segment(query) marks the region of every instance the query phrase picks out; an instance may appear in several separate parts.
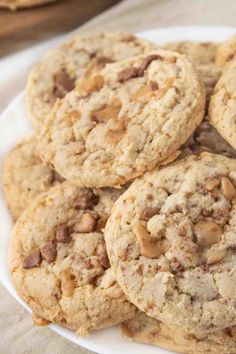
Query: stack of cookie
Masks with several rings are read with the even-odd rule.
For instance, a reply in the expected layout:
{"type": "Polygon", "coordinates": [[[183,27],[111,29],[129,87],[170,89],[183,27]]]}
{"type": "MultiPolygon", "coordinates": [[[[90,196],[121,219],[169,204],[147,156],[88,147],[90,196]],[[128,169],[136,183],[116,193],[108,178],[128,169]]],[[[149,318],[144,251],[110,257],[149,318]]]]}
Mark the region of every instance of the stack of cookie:
{"type": "Polygon", "coordinates": [[[5,198],[15,223],[10,244],[9,263],[13,284],[21,297],[32,309],[34,322],[40,326],[52,322],[70,328],[80,335],[87,335],[92,331],[122,323],[123,334],[131,339],[156,345],[183,353],[236,353],[236,129],[234,83],[236,43],[235,37],[222,45],[189,42],[168,44],[162,48],[128,34],[107,33],[75,37],[46,55],[35,67],[29,76],[27,88],[27,107],[34,131],[14,148],[6,158],[4,176],[5,198]]]}

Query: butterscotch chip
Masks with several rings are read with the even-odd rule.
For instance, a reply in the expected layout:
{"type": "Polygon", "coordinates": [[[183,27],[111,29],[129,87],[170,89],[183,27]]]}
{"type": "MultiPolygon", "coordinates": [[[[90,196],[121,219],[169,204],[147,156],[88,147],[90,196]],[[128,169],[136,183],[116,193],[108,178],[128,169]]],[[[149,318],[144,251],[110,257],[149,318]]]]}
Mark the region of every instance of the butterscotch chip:
{"type": "Polygon", "coordinates": [[[69,269],[65,269],[67,270],[62,271],[60,275],[61,283],[61,290],[63,295],[67,297],[71,297],[73,294],[74,290],[76,286],[76,285],[71,272],[69,269]]]}
{"type": "Polygon", "coordinates": [[[152,89],[151,89],[147,86],[141,86],[135,94],[134,98],[135,100],[135,101],[143,103],[147,102],[152,98],[153,94],[152,89]]]}
{"type": "Polygon", "coordinates": [[[116,280],[109,264],[102,230],[90,228],[90,232],[80,233],[75,230],[79,218],[87,213],[97,219],[97,215],[106,218],[110,213],[115,200],[123,193],[124,188],[116,189],[108,188],[104,190],[79,188],[67,182],[65,182],[44,193],[34,200],[16,223],[14,227],[10,248],[10,270],[14,286],[22,299],[37,315],[35,322],[39,325],[44,325],[49,322],[56,323],[71,329],[82,336],[87,335],[92,331],[106,327],[110,327],[134,316],[136,309],[126,298],[116,280]],[[75,207],[75,201],[84,195],[97,196],[97,202],[91,206],[89,212],[75,207]]]}
{"type": "Polygon", "coordinates": [[[154,258],[158,257],[163,254],[167,251],[169,247],[169,243],[168,240],[154,241],[150,238],[148,233],[146,229],[143,227],[141,223],[137,223],[134,228],[134,233],[137,237],[141,252],[141,255],[145,256],[149,258],[154,258]]]}
{"type": "Polygon", "coordinates": [[[82,79],[78,82],[77,89],[78,90],[82,92],[82,96],[83,94],[87,95],[92,93],[92,92],[100,90],[102,88],[104,81],[104,80],[103,76],[97,74],[89,77],[85,79],[85,78],[82,79]]]}
{"type": "Polygon", "coordinates": [[[215,178],[213,179],[212,179],[208,181],[207,181],[205,186],[208,191],[211,191],[215,188],[219,186],[220,182],[220,180],[215,178]]]}
{"type": "Polygon", "coordinates": [[[221,186],[223,195],[229,200],[231,200],[235,198],[236,194],[236,190],[233,184],[228,178],[224,177],[221,180],[221,186]]]}
{"type": "Polygon", "coordinates": [[[50,323],[49,321],[45,319],[40,316],[39,316],[34,313],[33,312],[32,317],[33,323],[38,326],[46,326],[50,323]]]}
{"type": "Polygon", "coordinates": [[[226,255],[226,251],[223,249],[218,249],[220,250],[216,249],[218,250],[214,250],[209,253],[207,257],[207,262],[208,264],[212,264],[217,263],[223,260],[223,259],[226,255]]]}
{"type": "Polygon", "coordinates": [[[159,50],[107,65],[97,74],[92,77],[102,77],[104,82],[93,89],[90,78],[84,78],[76,89],[68,94],[55,106],[40,132],[38,148],[42,159],[47,164],[51,164],[68,181],[79,186],[83,185],[92,188],[119,186],[141,175],[162,163],[175,154],[178,149],[194,131],[203,118],[205,107],[205,91],[202,83],[192,65],[185,57],[173,52],[159,50]],[[75,109],[81,113],[80,119],[71,125],[66,121],[67,113],[75,109]],[[157,82],[158,90],[152,90],[149,85],[150,81],[157,82]],[[119,101],[119,105],[113,106],[114,101],[119,101]],[[86,88],[81,86],[91,86],[91,90],[86,88]]]}
{"type": "Polygon", "coordinates": [[[203,247],[210,246],[220,241],[221,239],[222,234],[222,230],[220,226],[215,222],[211,221],[199,221],[198,223],[193,226],[193,229],[197,239],[197,243],[201,246],[203,247]]]}
{"type": "Polygon", "coordinates": [[[120,107],[115,107],[117,106],[111,107],[113,106],[108,106],[100,110],[96,111],[95,110],[92,114],[92,120],[99,123],[107,122],[110,119],[114,119],[118,118],[119,110],[120,112],[120,107]]]}
{"type": "Polygon", "coordinates": [[[82,215],[76,223],[74,228],[75,232],[84,233],[88,233],[93,232],[96,230],[97,222],[98,218],[97,215],[92,214],[88,212],[86,212],[82,214],[82,215]]]}
{"type": "Polygon", "coordinates": [[[235,238],[236,226],[235,222],[236,206],[228,197],[223,190],[221,180],[226,177],[234,185],[236,177],[236,160],[219,155],[203,153],[198,156],[193,155],[161,168],[157,168],[140,178],[135,180],[125,193],[118,199],[107,222],[105,230],[105,239],[111,266],[126,295],[141,311],[145,311],[148,315],[170,326],[178,328],[187,334],[201,336],[236,325],[236,311],[235,307],[236,299],[235,287],[236,275],[236,255],[234,251],[236,244],[235,238]],[[211,186],[205,187],[211,181],[211,186]]]}
{"type": "MultiPolygon", "coordinates": [[[[88,77],[95,75],[109,63],[118,61],[141,54],[148,53],[156,47],[155,45],[143,40],[129,34],[115,32],[117,33],[102,33],[86,35],[77,35],[73,38],[69,39],[58,47],[52,50],[43,57],[34,67],[29,76],[27,86],[27,104],[30,118],[35,128],[40,129],[42,124],[50,114],[55,102],[59,100],[74,87],[82,84],[83,94],[86,96],[98,89],[102,85],[97,83],[92,82],[88,77]]],[[[67,121],[71,124],[69,117],[67,121]]]]}

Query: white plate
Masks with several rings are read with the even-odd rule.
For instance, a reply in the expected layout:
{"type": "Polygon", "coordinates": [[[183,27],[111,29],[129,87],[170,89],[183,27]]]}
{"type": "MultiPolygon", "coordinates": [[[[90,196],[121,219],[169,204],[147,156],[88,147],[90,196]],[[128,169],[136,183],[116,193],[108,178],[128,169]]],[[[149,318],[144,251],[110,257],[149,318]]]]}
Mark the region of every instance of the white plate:
{"type": "MultiPolygon", "coordinates": [[[[9,240],[12,227],[12,222],[4,201],[3,195],[2,184],[3,158],[6,154],[20,138],[30,131],[30,125],[27,120],[27,115],[24,102],[24,93],[21,93],[7,108],[0,118],[0,223],[1,227],[0,244],[0,280],[13,297],[25,308],[30,311],[29,307],[19,298],[9,278],[7,263],[7,253],[9,240]]],[[[94,333],[85,339],[77,336],[71,331],[56,325],[49,325],[50,328],[62,336],[77,344],[100,354],[129,354],[133,353],[138,354],[166,354],[171,352],[155,347],[131,342],[122,338],[117,327],[111,328],[94,333]]],[[[144,32],[137,34],[141,37],[160,44],[168,42],[180,40],[211,41],[223,41],[236,32],[236,28],[216,27],[171,27],[173,28],[160,29],[144,32]]]]}

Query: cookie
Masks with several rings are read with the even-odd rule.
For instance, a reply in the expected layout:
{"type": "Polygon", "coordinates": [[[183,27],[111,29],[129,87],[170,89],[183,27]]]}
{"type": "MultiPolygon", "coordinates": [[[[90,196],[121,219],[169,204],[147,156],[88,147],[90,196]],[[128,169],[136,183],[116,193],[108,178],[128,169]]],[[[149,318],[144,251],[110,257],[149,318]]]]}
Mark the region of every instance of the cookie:
{"type": "Polygon", "coordinates": [[[236,74],[236,58],[224,70],[222,75],[216,85],[212,96],[210,101],[209,110],[209,119],[211,123],[230,145],[236,150],[236,121],[235,117],[236,107],[236,100],[235,96],[236,84],[234,78],[236,74]]]}
{"type": "Polygon", "coordinates": [[[213,64],[215,62],[215,58],[218,46],[218,44],[217,43],[209,42],[203,42],[185,41],[181,41],[179,42],[174,42],[166,44],[163,48],[169,50],[177,52],[186,55],[189,60],[194,64],[199,65],[213,64]]]}
{"type": "Polygon", "coordinates": [[[215,64],[221,67],[222,67],[227,63],[229,63],[234,57],[236,53],[236,35],[234,35],[220,45],[219,46],[216,53],[215,64]]]}
{"type": "Polygon", "coordinates": [[[215,86],[219,79],[222,73],[222,69],[213,64],[207,64],[205,65],[197,65],[196,68],[197,71],[204,83],[206,90],[206,114],[208,109],[210,98],[213,93],[215,86]]]}
{"type": "Polygon", "coordinates": [[[233,327],[203,335],[199,338],[198,336],[186,334],[180,330],[182,329],[167,326],[159,321],[149,317],[144,312],[140,312],[133,318],[124,322],[122,325],[122,334],[127,338],[139,342],[156,345],[166,349],[185,354],[220,354],[218,353],[227,354],[234,354],[236,349],[236,327],[233,327]]]}
{"type": "Polygon", "coordinates": [[[214,87],[218,80],[221,74],[222,69],[215,64],[215,60],[216,52],[218,48],[218,44],[211,42],[201,43],[190,41],[185,41],[181,42],[177,42],[169,43],[163,47],[165,49],[175,51],[181,54],[186,55],[189,60],[193,63],[196,69],[203,81],[205,85],[206,89],[206,100],[208,104],[210,96],[213,92],[214,87]]]}
{"type": "Polygon", "coordinates": [[[113,212],[106,225],[105,236],[109,258],[118,281],[128,298],[142,311],[148,315],[161,321],[168,325],[180,328],[185,332],[195,334],[209,333],[217,330],[236,325],[236,236],[236,208],[235,204],[236,190],[236,160],[213,154],[203,153],[198,156],[190,156],[158,171],[154,170],[133,183],[129,188],[118,200],[113,208],[113,212]]]}
{"type": "Polygon", "coordinates": [[[41,157],[44,162],[53,165],[62,176],[73,183],[90,187],[94,186],[100,187],[121,185],[151,169],[176,151],[180,145],[184,143],[200,123],[204,115],[205,99],[205,93],[203,85],[191,64],[184,56],[171,52],[160,50],[150,54],[138,56],[112,64],[108,64],[103,70],[78,84],[77,88],[56,104],[53,111],[40,132],[38,145],[41,157]]]}
{"type": "Polygon", "coordinates": [[[51,187],[65,180],[54,170],[47,166],[43,165],[36,149],[36,137],[31,135],[25,138],[12,149],[5,159],[3,178],[5,198],[13,220],[16,220],[22,212],[32,200],[34,200],[36,196],[43,192],[47,191],[51,187]]]}
{"type": "Polygon", "coordinates": [[[27,102],[29,117],[32,123],[35,128],[40,128],[45,119],[51,111],[56,99],[61,99],[67,93],[73,89],[80,78],[86,76],[103,68],[107,63],[119,61],[139,54],[146,53],[153,49],[155,45],[129,34],[121,33],[99,33],[101,34],[80,35],[68,40],[59,47],[52,50],[41,59],[34,67],[29,76],[27,84],[27,102]]]}
{"type": "Polygon", "coordinates": [[[110,189],[99,190],[81,189],[64,182],[37,197],[22,214],[15,224],[11,241],[9,255],[9,266],[13,283],[19,295],[31,308],[36,315],[36,319],[41,318],[70,328],[80,335],[87,335],[90,331],[114,325],[133,316],[136,310],[134,306],[128,302],[116,281],[108,260],[102,231],[113,204],[122,191],[110,189]]]}
{"type": "Polygon", "coordinates": [[[188,141],[184,145],[182,149],[182,153],[178,156],[181,158],[190,154],[198,154],[204,151],[215,153],[226,156],[232,158],[236,158],[236,150],[227,143],[222,136],[218,133],[216,129],[210,125],[206,116],[204,120],[201,124],[195,131],[188,141]]]}
{"type": "Polygon", "coordinates": [[[28,8],[36,6],[41,5],[48,3],[58,1],[56,0],[0,0],[0,7],[8,8],[8,9],[12,10],[16,10],[20,8],[28,8]]]}

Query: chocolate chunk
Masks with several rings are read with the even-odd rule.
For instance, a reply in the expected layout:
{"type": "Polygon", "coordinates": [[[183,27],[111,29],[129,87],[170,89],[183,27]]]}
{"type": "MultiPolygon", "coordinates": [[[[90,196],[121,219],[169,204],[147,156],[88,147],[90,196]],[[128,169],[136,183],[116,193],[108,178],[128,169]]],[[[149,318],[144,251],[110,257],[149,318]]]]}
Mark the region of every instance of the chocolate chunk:
{"type": "Polygon", "coordinates": [[[156,207],[148,207],[144,209],[141,215],[141,220],[146,220],[146,221],[150,219],[153,216],[159,212],[160,208],[156,207]]]}
{"type": "Polygon", "coordinates": [[[99,201],[99,197],[98,196],[94,194],[92,190],[87,190],[86,192],[76,199],[75,204],[75,208],[81,210],[92,209],[93,207],[93,206],[97,205],[98,201],[99,201]]]}
{"type": "Polygon", "coordinates": [[[40,265],[42,258],[41,260],[41,255],[40,251],[36,251],[26,256],[23,262],[23,267],[24,269],[28,269],[32,268],[37,267],[40,265]]]}
{"type": "Polygon", "coordinates": [[[101,56],[103,57],[98,57],[96,60],[96,62],[98,69],[101,69],[105,67],[105,65],[112,62],[113,61],[106,57],[101,56]]]}
{"type": "Polygon", "coordinates": [[[150,55],[143,59],[143,60],[140,65],[138,72],[138,76],[143,76],[144,72],[151,63],[152,61],[156,60],[160,60],[164,59],[159,55],[153,54],[151,55],[150,55]]]}
{"type": "Polygon", "coordinates": [[[54,75],[54,88],[53,93],[55,97],[62,98],[75,87],[74,80],[72,80],[66,71],[62,71],[54,75]]]}
{"type": "Polygon", "coordinates": [[[98,220],[98,216],[97,214],[93,214],[89,212],[84,212],[77,222],[74,227],[75,232],[82,233],[87,233],[94,232],[96,229],[98,220]]]}
{"type": "Polygon", "coordinates": [[[42,257],[46,262],[50,263],[54,261],[55,261],[57,255],[56,244],[54,242],[48,241],[50,242],[45,243],[40,250],[41,252],[42,257]]]}
{"type": "Polygon", "coordinates": [[[139,76],[139,72],[138,68],[132,67],[125,69],[121,71],[118,75],[118,81],[121,83],[125,83],[123,82],[130,80],[128,79],[134,78],[139,76]]]}
{"type": "Polygon", "coordinates": [[[53,182],[57,182],[55,181],[61,182],[61,183],[65,181],[65,179],[55,170],[52,171],[53,175],[53,182]]]}
{"type": "Polygon", "coordinates": [[[97,255],[99,259],[100,264],[105,268],[109,268],[110,267],[110,263],[108,258],[105,242],[103,241],[99,243],[97,247],[97,255]]]}
{"type": "Polygon", "coordinates": [[[124,83],[124,82],[129,80],[129,79],[143,76],[144,72],[151,62],[155,60],[160,60],[164,59],[159,55],[155,54],[152,54],[143,59],[139,67],[132,67],[122,70],[118,75],[118,80],[120,83],[124,83]]]}
{"type": "Polygon", "coordinates": [[[150,86],[152,91],[154,91],[158,90],[158,86],[157,82],[153,81],[150,81],[150,86]]]}
{"type": "Polygon", "coordinates": [[[58,226],[55,233],[55,237],[57,242],[65,243],[69,243],[71,240],[70,230],[68,225],[66,224],[62,224],[58,226]]]}

